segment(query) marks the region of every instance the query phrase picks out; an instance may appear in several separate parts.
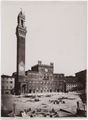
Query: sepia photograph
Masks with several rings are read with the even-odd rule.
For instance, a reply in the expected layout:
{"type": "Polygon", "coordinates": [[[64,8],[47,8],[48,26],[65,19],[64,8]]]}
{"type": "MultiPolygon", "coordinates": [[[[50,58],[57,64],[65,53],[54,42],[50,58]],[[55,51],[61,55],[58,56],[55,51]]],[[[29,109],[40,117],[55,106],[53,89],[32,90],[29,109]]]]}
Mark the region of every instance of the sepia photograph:
{"type": "Polygon", "coordinates": [[[87,117],[87,1],[2,1],[1,4],[1,117],[5,117],[33,118],[68,118],[87,117]]]}

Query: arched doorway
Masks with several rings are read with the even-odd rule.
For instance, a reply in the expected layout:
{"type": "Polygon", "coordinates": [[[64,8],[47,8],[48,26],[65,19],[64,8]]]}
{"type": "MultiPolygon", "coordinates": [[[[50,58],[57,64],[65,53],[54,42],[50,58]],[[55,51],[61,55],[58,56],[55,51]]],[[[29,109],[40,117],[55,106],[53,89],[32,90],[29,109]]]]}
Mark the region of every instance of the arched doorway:
{"type": "Polygon", "coordinates": [[[52,89],[50,89],[50,92],[52,92],[52,89]]]}
{"type": "Polygon", "coordinates": [[[31,93],[31,89],[29,89],[29,93],[31,93]]]}
{"type": "Polygon", "coordinates": [[[57,89],[57,92],[59,92],[59,89],[57,89]]]}
{"type": "Polygon", "coordinates": [[[22,87],[22,93],[26,94],[24,93],[26,93],[26,88],[27,88],[26,84],[23,84],[22,87]]]}

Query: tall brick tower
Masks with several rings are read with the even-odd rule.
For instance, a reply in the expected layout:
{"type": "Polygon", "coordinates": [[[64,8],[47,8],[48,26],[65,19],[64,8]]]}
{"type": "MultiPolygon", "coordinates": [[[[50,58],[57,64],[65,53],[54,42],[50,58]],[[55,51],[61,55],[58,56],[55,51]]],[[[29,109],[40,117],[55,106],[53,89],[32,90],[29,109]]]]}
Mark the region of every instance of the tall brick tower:
{"type": "Polygon", "coordinates": [[[25,80],[25,40],[27,31],[24,22],[25,24],[25,16],[21,10],[19,14],[18,13],[17,22],[16,32],[17,40],[17,71],[16,86],[16,91],[18,94],[18,91],[22,92],[22,89],[21,86],[22,88],[21,83],[23,83],[25,80]]]}

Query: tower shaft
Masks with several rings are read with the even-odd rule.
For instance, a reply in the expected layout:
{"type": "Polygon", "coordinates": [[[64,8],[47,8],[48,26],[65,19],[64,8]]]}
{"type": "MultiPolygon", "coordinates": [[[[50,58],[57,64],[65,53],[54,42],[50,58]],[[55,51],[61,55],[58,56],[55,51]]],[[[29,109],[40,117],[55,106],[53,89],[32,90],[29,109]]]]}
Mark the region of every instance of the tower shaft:
{"type": "Polygon", "coordinates": [[[25,16],[23,15],[22,11],[21,11],[18,16],[18,22],[16,30],[17,42],[17,72],[18,76],[25,76],[25,44],[26,32],[27,34],[26,28],[24,24],[25,20],[25,16]]]}
{"type": "Polygon", "coordinates": [[[23,92],[21,91],[25,92],[26,90],[26,88],[23,89],[25,90],[23,91],[22,86],[22,84],[24,88],[26,86],[24,86],[25,84],[25,44],[26,32],[27,34],[26,28],[24,22],[25,24],[25,17],[23,13],[22,14],[22,10],[18,15],[17,20],[16,34],[17,40],[17,73],[15,83],[15,92],[16,94],[20,94],[23,92]]]}

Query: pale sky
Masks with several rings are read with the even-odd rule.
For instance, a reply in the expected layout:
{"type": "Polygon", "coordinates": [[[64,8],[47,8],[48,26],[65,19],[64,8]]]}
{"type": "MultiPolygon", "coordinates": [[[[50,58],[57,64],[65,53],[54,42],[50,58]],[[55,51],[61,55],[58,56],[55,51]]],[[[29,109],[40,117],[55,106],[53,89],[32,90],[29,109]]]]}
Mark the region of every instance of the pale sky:
{"type": "Polygon", "coordinates": [[[16,71],[16,59],[17,49],[16,51],[17,46],[16,31],[17,21],[17,17],[20,11],[21,7],[24,13],[25,13],[26,19],[25,24],[27,28],[26,43],[26,54],[25,58],[26,60],[25,64],[26,70],[31,69],[31,66],[37,64],[38,60],[41,60],[43,64],[50,64],[50,62],[54,62],[54,73],[63,73],[66,75],[73,75],[77,72],[83,70],[87,68],[87,63],[86,65],[87,59],[87,29],[87,3],[85,2],[58,2],[60,1],[54,2],[19,2],[15,1],[17,2],[2,2],[2,6],[1,4],[2,9],[1,14],[2,12],[1,19],[1,49],[1,74],[11,75],[12,73],[16,71]]]}

